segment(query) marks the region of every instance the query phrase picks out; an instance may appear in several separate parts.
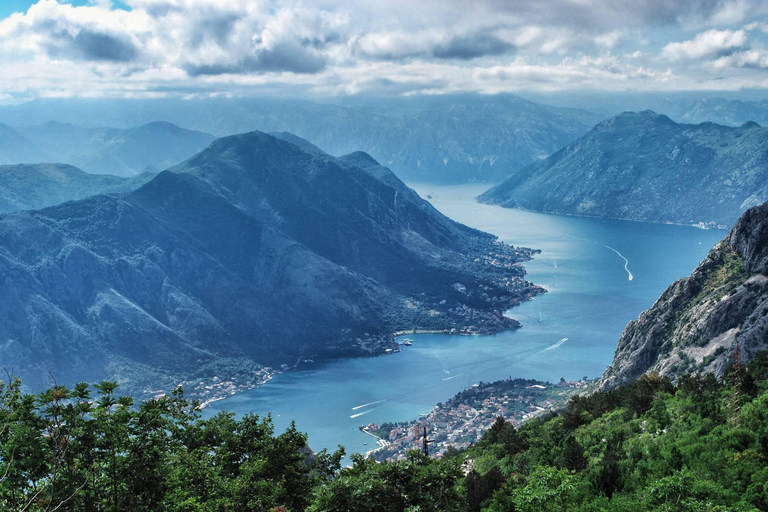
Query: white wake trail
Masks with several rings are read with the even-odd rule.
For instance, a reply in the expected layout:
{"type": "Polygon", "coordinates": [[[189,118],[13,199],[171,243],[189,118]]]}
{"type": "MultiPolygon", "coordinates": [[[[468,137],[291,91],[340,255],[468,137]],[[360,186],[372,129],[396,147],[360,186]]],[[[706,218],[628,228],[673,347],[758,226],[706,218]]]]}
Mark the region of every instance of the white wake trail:
{"type": "Polygon", "coordinates": [[[376,408],[368,410],[356,414],[350,415],[350,418],[353,419],[362,416],[378,409],[376,408]]]}
{"type": "Polygon", "coordinates": [[[358,410],[362,408],[381,403],[385,401],[386,400],[378,400],[380,401],[376,401],[360,405],[353,407],[352,410],[358,410]]]}
{"type": "Polygon", "coordinates": [[[544,351],[552,350],[557,348],[559,347],[569,339],[567,337],[560,340],[556,343],[551,346],[544,349],[544,351]]]}
{"type": "Polygon", "coordinates": [[[633,281],[634,277],[628,267],[629,261],[624,255],[614,248],[605,244],[586,238],[581,237],[577,237],[570,235],[564,235],[571,238],[583,240],[602,246],[612,251],[624,260],[625,263],[624,268],[628,275],[628,281],[633,281]]]}
{"type": "Polygon", "coordinates": [[[628,275],[628,281],[633,281],[633,275],[629,269],[628,268],[628,259],[624,256],[617,250],[612,247],[609,246],[604,244],[600,244],[614,252],[623,259],[624,259],[625,263],[624,268],[628,275]]]}

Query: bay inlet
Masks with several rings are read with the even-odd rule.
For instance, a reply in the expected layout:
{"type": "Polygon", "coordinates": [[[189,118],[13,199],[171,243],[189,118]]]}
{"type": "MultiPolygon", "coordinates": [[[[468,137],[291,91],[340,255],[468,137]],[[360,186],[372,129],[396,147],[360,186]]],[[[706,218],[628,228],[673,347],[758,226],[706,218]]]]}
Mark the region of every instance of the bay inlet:
{"type": "Polygon", "coordinates": [[[473,199],[488,187],[484,185],[444,186],[409,184],[449,218],[493,234],[513,245],[539,249],[543,252],[525,264],[529,280],[546,288],[549,292],[506,313],[524,324],[521,329],[488,336],[452,336],[440,334],[407,334],[414,342],[397,354],[372,358],[350,359],[319,363],[281,374],[260,387],[214,403],[203,412],[207,416],[226,409],[239,415],[251,412],[261,415],[271,414],[278,433],[295,420],[298,429],[308,433],[310,446],[316,450],[344,445],[348,454],[368,452],[371,437],[357,430],[361,424],[412,420],[471,384],[513,377],[532,378],[551,381],[598,377],[611,360],[624,325],[652,305],[661,293],[675,280],[689,274],[726,232],[704,230],[692,227],[550,215],[478,204],[473,199]]]}

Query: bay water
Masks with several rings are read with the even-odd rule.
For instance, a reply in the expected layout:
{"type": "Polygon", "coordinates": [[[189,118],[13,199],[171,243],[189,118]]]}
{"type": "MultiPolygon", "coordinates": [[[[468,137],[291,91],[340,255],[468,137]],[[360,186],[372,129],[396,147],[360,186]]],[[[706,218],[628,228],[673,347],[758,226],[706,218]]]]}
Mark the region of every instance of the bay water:
{"type": "Polygon", "coordinates": [[[224,409],[240,415],[251,412],[261,415],[271,414],[278,433],[295,420],[298,429],[308,433],[310,446],[315,450],[343,445],[348,453],[365,452],[375,446],[374,440],[357,429],[362,424],[413,420],[472,384],[516,377],[554,381],[599,377],[611,361],[623,327],[649,307],[672,282],[689,274],[726,232],[681,226],[542,214],[475,203],[474,198],[489,187],[482,184],[451,186],[410,184],[419,194],[452,219],[493,234],[511,245],[541,249],[541,253],[525,264],[529,280],[549,291],[506,313],[524,324],[520,329],[489,336],[409,335],[415,343],[398,354],[370,358],[348,359],[312,365],[276,376],[272,381],[253,390],[213,403],[205,412],[206,417],[224,409]]]}

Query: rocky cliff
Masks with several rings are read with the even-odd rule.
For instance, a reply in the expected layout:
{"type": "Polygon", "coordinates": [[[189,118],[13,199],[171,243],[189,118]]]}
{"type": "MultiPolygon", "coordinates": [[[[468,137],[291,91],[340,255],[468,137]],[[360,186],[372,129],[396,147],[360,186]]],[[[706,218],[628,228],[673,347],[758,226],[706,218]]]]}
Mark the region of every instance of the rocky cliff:
{"type": "Polygon", "coordinates": [[[720,374],[731,362],[735,346],[738,342],[745,363],[758,351],[768,349],[768,203],[746,211],[728,235],[711,252],[689,277],[677,281],[665,291],[652,308],[641,314],[638,320],[629,323],[620,338],[613,363],[605,372],[600,383],[601,388],[610,389],[626,383],[649,371],[675,378],[685,373],[699,371],[720,374]]]}

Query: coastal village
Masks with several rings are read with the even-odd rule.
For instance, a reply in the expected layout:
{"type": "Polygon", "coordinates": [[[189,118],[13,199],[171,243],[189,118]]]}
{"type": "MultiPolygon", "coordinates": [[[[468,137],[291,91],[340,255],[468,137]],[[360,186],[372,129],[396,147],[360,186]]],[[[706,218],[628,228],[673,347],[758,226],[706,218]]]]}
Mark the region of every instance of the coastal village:
{"type": "Polygon", "coordinates": [[[498,417],[502,416],[516,427],[528,420],[545,415],[565,404],[570,397],[586,388],[590,382],[587,378],[577,381],[561,381],[555,384],[533,380],[510,379],[489,383],[476,384],[459,393],[446,403],[440,403],[428,414],[414,421],[402,423],[369,424],[360,426],[360,430],[376,438],[377,448],[368,452],[366,456],[373,456],[379,461],[404,459],[408,450],[421,449],[425,427],[430,444],[430,453],[439,457],[450,447],[461,450],[476,442],[498,417]]]}

